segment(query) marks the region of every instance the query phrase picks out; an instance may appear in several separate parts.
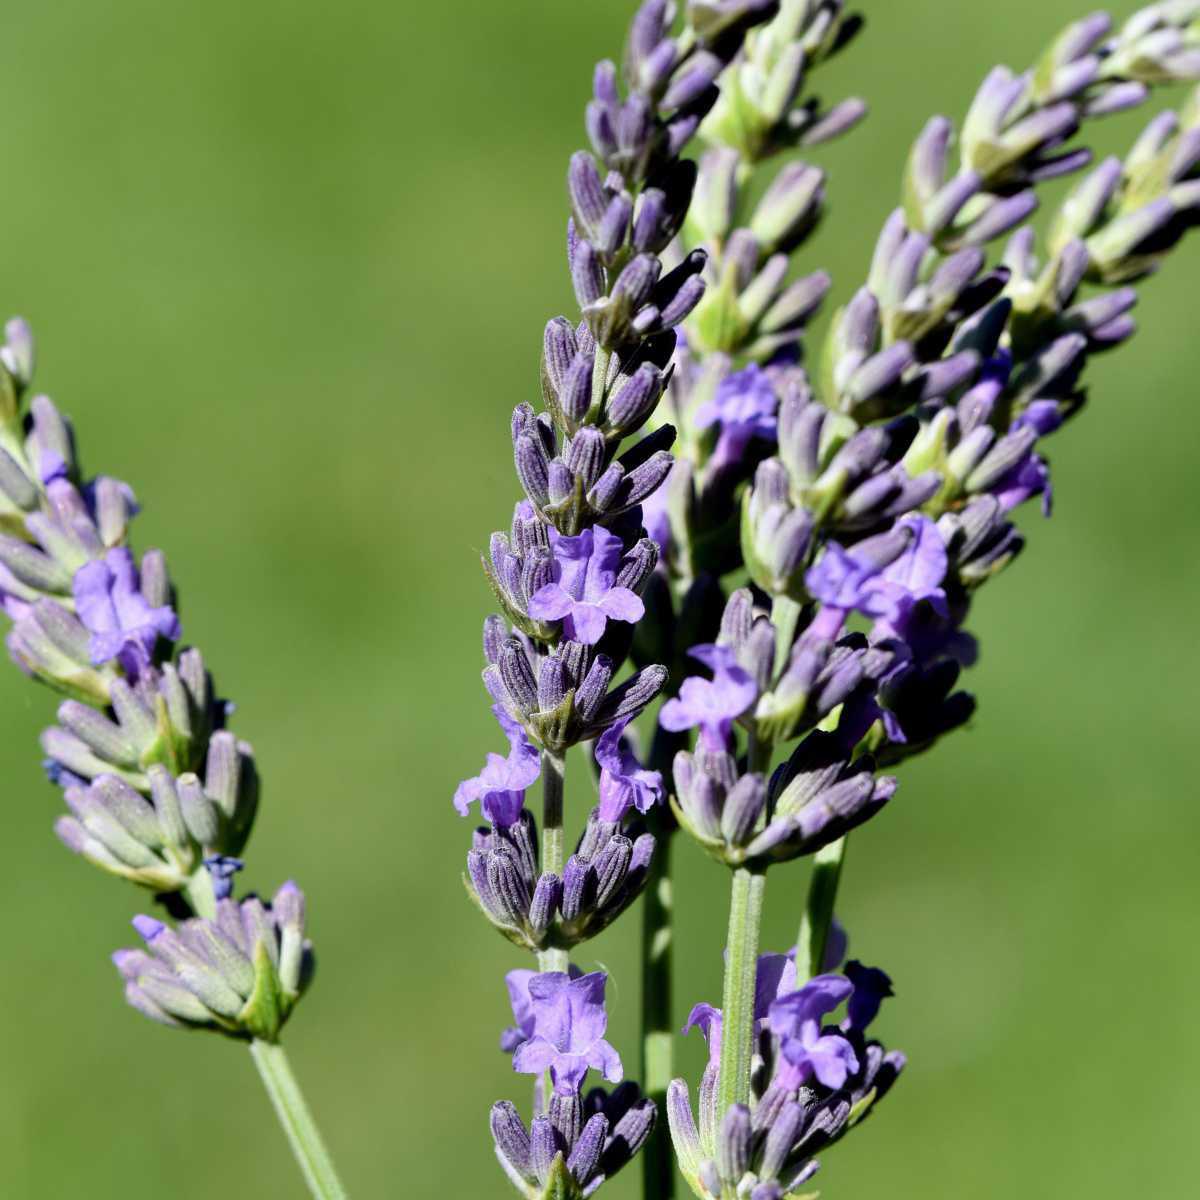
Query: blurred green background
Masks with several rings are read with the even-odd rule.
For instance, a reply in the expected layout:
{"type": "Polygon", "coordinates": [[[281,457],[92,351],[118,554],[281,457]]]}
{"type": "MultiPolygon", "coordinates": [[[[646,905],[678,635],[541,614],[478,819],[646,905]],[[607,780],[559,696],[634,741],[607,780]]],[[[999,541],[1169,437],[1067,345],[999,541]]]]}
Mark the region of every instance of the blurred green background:
{"type": "MultiPolygon", "coordinates": [[[[457,879],[469,829],[450,809],[451,789],[497,741],[479,682],[478,626],[489,600],[475,558],[516,497],[505,427],[512,404],[534,398],[541,323],[571,305],[563,260],[564,164],[577,145],[592,61],[618,50],[632,2],[415,3],[210,0],[205,5],[59,0],[6,12],[0,95],[6,146],[0,310],[26,314],[40,337],[40,382],[76,421],[88,468],[131,480],[145,506],[137,542],[165,546],[181,589],[187,638],[202,646],[258,755],[267,788],[246,882],[267,891],[294,874],[308,891],[321,969],[287,1042],[355,1196],[505,1196],[486,1136],[487,1105],[527,1092],[494,1046],[507,1015],[501,973],[521,960],[471,912],[457,879]]],[[[1193,1196],[1196,1174],[1197,811],[1194,764],[1196,540],[1196,248],[1189,245],[1145,291],[1140,336],[1093,371],[1093,406],[1055,448],[1056,517],[1025,516],[1034,536],[1025,559],[982,597],[975,623],[984,640],[976,727],[905,771],[897,802],[853,843],[842,909],[859,956],[888,966],[898,990],[879,1028],[912,1056],[910,1072],[874,1122],[827,1158],[821,1182],[826,1197],[1193,1196]]],[[[6,961],[0,976],[0,1197],[300,1196],[300,1183],[241,1047],[154,1028],[123,1006],[109,957],[144,898],[66,854],[49,832],[60,803],[39,773],[36,737],[55,701],[9,669],[0,678],[7,865],[0,879],[6,961]]],[[[960,112],[993,60],[1024,66],[1076,7],[1062,0],[867,2],[868,33],[822,80],[828,94],[864,93],[874,116],[855,136],[814,156],[831,171],[832,215],[803,261],[833,269],[839,300],[860,280],[912,137],[930,111],[960,112]]],[[[719,870],[686,845],[679,857],[679,1023],[694,999],[717,999],[725,898],[719,870]]],[[[613,1041],[635,1065],[635,918],[626,919],[580,958],[612,971],[613,1041]]],[[[805,875],[797,868],[772,874],[765,943],[782,949],[793,936],[805,875]]],[[[1125,145],[1140,123],[1123,117],[1102,127],[1101,145],[1125,145]]],[[[638,1194],[633,1171],[604,1191],[613,1200],[638,1194]]],[[[693,1078],[703,1053],[697,1038],[682,1060],[693,1078]]]]}

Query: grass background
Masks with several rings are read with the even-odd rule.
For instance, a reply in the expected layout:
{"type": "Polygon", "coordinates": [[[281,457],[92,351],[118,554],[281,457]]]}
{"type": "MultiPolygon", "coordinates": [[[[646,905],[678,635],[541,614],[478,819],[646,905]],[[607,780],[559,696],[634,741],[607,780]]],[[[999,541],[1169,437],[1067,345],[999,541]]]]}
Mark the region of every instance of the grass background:
{"type": "MultiPolygon", "coordinates": [[[[540,325],[571,306],[562,254],[565,157],[578,146],[591,62],[619,47],[629,2],[444,3],[55,1],[6,13],[0,93],[5,139],[0,309],[30,317],[40,337],[40,382],[75,419],[89,468],[132,480],[145,506],[136,538],[169,550],[189,639],[202,646],[258,755],[267,786],[247,881],[267,891],[292,874],[306,886],[322,969],[287,1042],[355,1196],[506,1195],[485,1138],[487,1105],[525,1092],[494,1047],[506,1016],[501,973],[519,961],[469,910],[457,878],[469,831],[448,805],[452,788],[496,741],[478,681],[478,625],[488,600],[474,557],[516,496],[505,430],[511,405],[534,397],[540,325]]],[[[907,769],[894,807],[854,841],[843,908],[857,954],[892,971],[898,991],[879,1028],[911,1054],[911,1070],[878,1118],[826,1161],[825,1196],[1188,1197],[1200,1165],[1195,1135],[1197,811],[1193,768],[1197,583],[1196,247],[1188,245],[1145,291],[1139,338],[1093,371],[1093,407],[1054,450],[1058,511],[1049,523],[1030,513],[1030,551],[978,604],[980,714],[973,729],[907,769]]],[[[140,896],[68,856],[49,834],[60,804],[39,773],[35,735],[52,714],[53,697],[8,670],[0,678],[6,867],[0,878],[6,960],[0,975],[0,1195],[8,1197],[298,1197],[302,1189],[241,1048],[154,1028],[123,1007],[108,952],[127,941],[140,896]]],[[[831,172],[832,215],[804,262],[832,268],[841,300],[861,277],[912,137],[931,110],[958,113],[993,60],[1025,65],[1075,8],[1062,0],[867,2],[868,34],[827,76],[828,94],[865,93],[874,116],[853,138],[816,156],[831,172]]],[[[686,845],[679,850],[679,1011],[717,993],[725,898],[716,870],[686,845]]],[[[586,950],[612,972],[613,1038],[633,1066],[637,989],[631,919],[586,950]]],[[[800,869],[771,876],[765,943],[789,942],[805,882],[800,869]]],[[[1139,120],[1104,124],[1101,145],[1127,144],[1139,120]]],[[[613,1200],[638,1194],[633,1172],[604,1191],[613,1200]]],[[[694,1074],[702,1048],[685,1044],[683,1065],[694,1074]]]]}

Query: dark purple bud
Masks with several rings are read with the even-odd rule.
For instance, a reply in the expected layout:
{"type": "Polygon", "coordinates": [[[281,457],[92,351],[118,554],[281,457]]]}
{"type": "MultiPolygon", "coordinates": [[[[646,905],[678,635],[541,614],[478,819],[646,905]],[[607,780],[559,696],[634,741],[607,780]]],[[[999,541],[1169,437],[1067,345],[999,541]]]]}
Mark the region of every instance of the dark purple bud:
{"type": "Polygon", "coordinates": [[[611,659],[604,655],[597,655],[576,693],[575,700],[575,707],[584,720],[590,721],[596,716],[605,697],[614,669],[611,659]]]}
{"type": "Polygon", "coordinates": [[[498,911],[507,923],[518,926],[524,923],[529,910],[530,894],[513,855],[506,850],[495,850],[487,856],[487,885],[498,911]]]}
{"type": "Polygon", "coordinates": [[[779,1176],[798,1138],[804,1119],[804,1111],[801,1105],[793,1101],[787,1101],[777,1114],[768,1131],[762,1150],[760,1164],[760,1176],[769,1179],[779,1176]]]}
{"type": "Polygon", "coordinates": [[[612,425],[623,430],[635,429],[648,417],[662,393],[663,374],[653,363],[643,363],[609,402],[607,408],[607,418],[612,425]]]}
{"type": "Polygon", "coordinates": [[[733,1104],[726,1110],[716,1142],[716,1159],[719,1172],[723,1180],[732,1187],[736,1187],[749,1168],[750,1149],[752,1130],[751,1116],[748,1107],[743,1104],[733,1104]]]}
{"type": "Polygon", "coordinates": [[[625,242],[633,212],[633,200],[626,194],[620,194],[612,199],[595,234],[595,243],[599,252],[607,258],[613,257],[625,242]]]}
{"type": "Polygon", "coordinates": [[[597,908],[603,908],[612,900],[625,880],[632,857],[632,844],[628,838],[619,835],[613,837],[594,859],[592,865],[596,878],[596,890],[595,901],[597,908]]]}
{"type": "Polygon", "coordinates": [[[594,364],[594,355],[578,354],[564,373],[562,384],[558,392],[558,404],[569,421],[578,423],[584,418],[591,404],[592,380],[594,364]]]}
{"type": "Polygon", "coordinates": [[[1027,427],[1022,427],[1007,434],[998,441],[966,479],[966,486],[969,491],[986,491],[997,483],[1028,455],[1037,439],[1037,430],[1027,427]]]}
{"type": "Polygon", "coordinates": [[[625,717],[633,717],[638,713],[658,695],[666,684],[668,672],[665,666],[655,665],[644,668],[611,692],[603,701],[594,715],[585,719],[599,726],[606,727],[625,717]]]}
{"type": "Polygon", "coordinates": [[[627,588],[640,594],[648,581],[658,562],[659,554],[657,544],[647,537],[639,540],[624,557],[615,579],[614,586],[627,588]]]}
{"type": "Polygon", "coordinates": [[[540,662],[538,674],[538,711],[549,712],[557,708],[564,700],[568,689],[563,662],[557,655],[550,655],[540,662]]]}
{"type": "Polygon", "coordinates": [[[686,108],[700,98],[713,84],[725,65],[722,59],[707,51],[700,51],[689,59],[686,67],[672,81],[662,101],[662,108],[667,109],[686,108]]]}
{"type": "Polygon", "coordinates": [[[602,1113],[596,1113],[590,1117],[575,1141],[567,1161],[568,1168],[579,1186],[585,1188],[595,1175],[609,1130],[608,1118],[602,1113]]]}
{"type": "Polygon", "coordinates": [[[502,1101],[493,1105],[490,1118],[491,1130],[497,1152],[517,1174],[530,1185],[536,1181],[531,1166],[531,1152],[529,1135],[514,1105],[507,1101],[502,1101]]]}
{"type": "Polygon", "coordinates": [[[568,190],[574,215],[585,236],[593,237],[604,217],[608,202],[594,158],[586,152],[580,151],[571,156],[568,173],[568,190]]]}
{"type": "Polygon", "coordinates": [[[576,356],[577,346],[574,328],[565,317],[557,317],[548,322],[544,332],[543,353],[543,361],[552,386],[556,392],[561,392],[566,373],[576,356]]]}
{"type": "Polygon", "coordinates": [[[534,504],[544,506],[550,501],[548,464],[544,449],[539,438],[526,434],[521,434],[516,441],[514,452],[516,472],[524,490],[534,504]]]}
{"type": "Polygon", "coordinates": [[[577,301],[581,309],[586,309],[604,296],[604,271],[594,248],[587,240],[581,239],[576,242],[572,255],[570,265],[572,280],[577,301]]]}
{"type": "Polygon", "coordinates": [[[515,638],[508,638],[501,652],[498,664],[501,679],[509,695],[520,710],[527,714],[537,710],[537,686],[527,654],[520,641],[515,638]]]}
{"type": "Polygon", "coordinates": [[[640,503],[660,486],[670,472],[675,460],[667,451],[660,451],[625,476],[618,491],[618,502],[623,507],[630,507],[640,503]]]}
{"type": "Polygon", "coordinates": [[[528,921],[531,929],[535,935],[540,937],[548,931],[560,906],[563,891],[561,879],[553,873],[545,873],[538,879],[529,908],[528,921]]]}
{"type": "Polygon", "coordinates": [[[562,891],[560,904],[562,914],[564,921],[574,921],[593,906],[595,900],[596,884],[596,875],[590,863],[578,855],[572,855],[567,861],[564,867],[562,881],[562,891]]]}
{"type": "Polygon", "coordinates": [[[543,1116],[534,1118],[530,1131],[530,1160],[531,1168],[538,1181],[544,1185],[547,1180],[554,1161],[560,1150],[557,1133],[548,1117],[543,1116]]]}
{"type": "Polygon", "coordinates": [[[500,654],[508,634],[507,625],[498,615],[491,615],[485,618],[483,629],[483,649],[485,658],[488,663],[494,665],[498,663],[500,654]]]}
{"type": "Polygon", "coordinates": [[[742,777],[726,798],[721,818],[721,833],[727,843],[738,847],[748,840],[764,807],[766,799],[766,787],[762,775],[754,774],[742,777]]]}
{"type": "Polygon", "coordinates": [[[574,476],[581,480],[586,491],[598,480],[603,469],[606,452],[606,439],[601,431],[592,427],[584,427],[573,436],[565,448],[564,456],[565,464],[574,476]]]}
{"type": "Polygon", "coordinates": [[[556,1089],[551,1095],[548,1108],[549,1119],[559,1135],[560,1145],[566,1148],[571,1147],[579,1136],[583,1125],[583,1103],[579,1092],[562,1093],[556,1089]]]}
{"type": "Polygon", "coordinates": [[[613,463],[606,469],[587,496],[588,503],[597,513],[607,513],[616,505],[621,491],[625,476],[624,468],[618,463],[613,463]]]}

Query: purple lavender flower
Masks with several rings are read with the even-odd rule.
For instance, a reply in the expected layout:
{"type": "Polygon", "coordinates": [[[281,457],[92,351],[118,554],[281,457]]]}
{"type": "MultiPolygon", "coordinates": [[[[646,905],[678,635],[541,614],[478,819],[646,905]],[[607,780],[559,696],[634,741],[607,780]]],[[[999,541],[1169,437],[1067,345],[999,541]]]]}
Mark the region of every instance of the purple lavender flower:
{"type": "Polygon", "coordinates": [[[72,583],[77,614],[90,634],[89,649],[93,665],[99,665],[116,658],[130,679],[135,679],[151,660],[151,655],[159,636],[175,641],[180,635],[180,625],[174,610],[168,605],[152,606],[141,592],[136,566],[129,548],[118,547],[108,551],[103,558],[86,563],[76,571],[72,583]]]}
{"type": "Polygon", "coordinates": [[[540,771],[540,756],[538,750],[528,739],[522,726],[498,705],[493,705],[492,711],[510,741],[510,751],[507,757],[494,753],[488,754],[486,763],[479,775],[460,782],[453,799],[454,806],[461,816],[468,816],[470,803],[479,800],[484,817],[496,826],[510,826],[518,820],[523,809],[525,791],[538,778],[540,771]]]}
{"type": "Polygon", "coordinates": [[[706,749],[718,753],[727,751],[733,722],[753,704],[757,697],[757,685],[748,672],[737,663],[735,652],[730,647],[703,643],[692,648],[688,654],[714,671],[711,681],[695,675],[684,680],[678,697],[667,701],[662,707],[659,720],[662,728],[675,732],[699,727],[701,741],[706,749]]]}
{"type": "Polygon", "coordinates": [[[607,976],[601,972],[595,972],[573,979],[567,973],[551,972],[534,976],[523,982],[529,998],[529,1010],[522,1010],[530,1028],[529,1036],[516,1050],[513,1060],[514,1071],[537,1075],[549,1069],[555,1091],[561,1094],[577,1093],[588,1070],[597,1069],[609,1082],[618,1083],[624,1076],[618,1052],[603,1038],[608,1023],[604,1005],[607,976]]]}
{"type": "Polygon", "coordinates": [[[771,1030],[780,1040],[781,1058],[777,1069],[780,1082],[791,1091],[814,1077],[824,1086],[836,1090],[844,1085],[849,1075],[858,1071],[859,1065],[852,1045],[842,1036],[823,1033],[821,1018],[851,996],[855,985],[840,975],[826,974],[814,978],[800,990],[779,998],[770,1006],[769,1019],[771,1030]]]}
{"type": "Polygon", "coordinates": [[[643,602],[631,589],[614,585],[623,552],[622,540],[598,525],[571,538],[551,531],[551,544],[554,554],[554,582],[541,587],[529,600],[528,613],[540,621],[563,621],[563,632],[566,639],[593,646],[604,634],[609,619],[636,623],[645,613],[643,602]]]}
{"type": "Polygon", "coordinates": [[[750,442],[756,438],[771,442],[776,440],[778,400],[769,376],[759,365],[753,364],[729,375],[717,387],[714,395],[697,409],[693,421],[695,429],[703,430],[719,424],[720,430],[716,446],[709,460],[709,470],[715,475],[737,465],[743,457],[750,442]]]}
{"type": "Polygon", "coordinates": [[[642,813],[647,812],[663,798],[663,780],[660,772],[649,770],[642,766],[623,735],[629,721],[628,717],[611,726],[596,742],[595,759],[602,769],[599,786],[600,819],[609,822],[619,822],[631,807],[642,813]]]}
{"type": "Polygon", "coordinates": [[[895,531],[862,541],[848,550],[836,542],[829,542],[819,562],[806,573],[805,582],[810,594],[829,608],[846,612],[852,609],[892,623],[900,621],[916,601],[926,600],[943,609],[946,596],[941,586],[947,570],[947,551],[935,524],[925,516],[911,514],[898,521],[895,531]],[[905,540],[897,545],[899,533],[905,540]]]}

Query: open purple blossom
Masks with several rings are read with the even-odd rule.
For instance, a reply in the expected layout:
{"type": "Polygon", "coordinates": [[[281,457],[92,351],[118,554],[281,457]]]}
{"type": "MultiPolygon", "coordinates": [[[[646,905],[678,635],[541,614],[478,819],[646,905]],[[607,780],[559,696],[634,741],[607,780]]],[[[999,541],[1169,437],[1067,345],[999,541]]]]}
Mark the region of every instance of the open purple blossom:
{"type": "Polygon", "coordinates": [[[72,583],[77,615],[90,634],[89,651],[92,663],[97,666],[116,658],[130,678],[136,679],[149,662],[159,636],[172,640],[180,637],[180,626],[174,610],[168,605],[152,606],[141,592],[137,571],[130,549],[116,546],[102,558],[86,563],[75,572],[72,583]]]}
{"type": "Polygon", "coordinates": [[[524,806],[524,792],[538,778],[540,771],[540,756],[538,750],[528,739],[522,726],[508,715],[498,704],[491,709],[511,743],[508,757],[495,753],[488,754],[486,763],[480,774],[460,783],[453,798],[454,807],[463,816],[468,815],[470,804],[479,800],[483,816],[495,826],[508,826],[517,821],[524,806]]]}
{"type": "Polygon", "coordinates": [[[663,798],[663,781],[661,773],[643,767],[624,736],[630,718],[625,718],[610,727],[596,742],[595,757],[602,770],[599,784],[600,818],[608,822],[619,822],[631,807],[642,813],[647,812],[663,798]]]}
{"type": "Polygon", "coordinates": [[[679,697],[668,700],[662,707],[659,720],[664,729],[676,732],[698,727],[701,741],[706,749],[719,753],[727,750],[733,722],[753,704],[757,697],[757,687],[749,673],[738,664],[732,647],[703,643],[692,648],[689,655],[712,669],[713,678],[708,680],[698,676],[689,677],[682,682],[679,697]]]}
{"type": "Polygon", "coordinates": [[[771,1030],[780,1041],[780,1061],[777,1069],[780,1082],[789,1090],[797,1088],[814,1078],[824,1086],[835,1090],[841,1088],[849,1075],[857,1072],[859,1064],[852,1045],[841,1035],[824,1033],[821,1018],[851,996],[855,985],[841,975],[826,974],[815,977],[799,990],[779,998],[770,1006],[769,1021],[771,1030]]]}
{"type": "Polygon", "coordinates": [[[713,396],[697,409],[693,423],[700,431],[719,424],[719,436],[709,463],[710,472],[717,474],[737,465],[742,459],[750,442],[756,438],[773,442],[777,434],[778,399],[768,374],[759,365],[752,363],[743,369],[726,376],[717,387],[713,396]]]}
{"type": "Polygon", "coordinates": [[[898,555],[889,558],[888,542],[895,540],[894,532],[873,538],[846,549],[836,542],[829,542],[820,560],[806,573],[805,582],[810,594],[828,608],[845,612],[857,610],[870,617],[893,623],[900,621],[917,601],[926,600],[940,610],[945,609],[945,594],[941,586],[947,570],[947,555],[945,546],[935,524],[924,515],[910,514],[897,521],[897,530],[907,531],[907,542],[898,555]]]}
{"type": "Polygon", "coordinates": [[[623,552],[621,539],[598,525],[570,538],[551,530],[550,539],[554,557],[554,581],[542,587],[530,598],[528,609],[530,616],[543,621],[562,621],[565,638],[587,645],[594,645],[604,634],[609,619],[636,623],[645,613],[643,602],[631,589],[614,585],[623,552]]]}
{"type": "Polygon", "coordinates": [[[528,996],[528,1010],[523,1007],[519,1022],[529,1029],[529,1036],[514,1052],[513,1067],[518,1073],[537,1074],[549,1070],[555,1091],[565,1095],[578,1092],[589,1068],[598,1070],[608,1082],[619,1083],[623,1077],[623,1068],[617,1052],[604,1038],[607,1026],[607,1016],[604,1005],[607,976],[602,972],[595,972],[572,979],[567,973],[548,972],[518,982],[528,996]]]}

